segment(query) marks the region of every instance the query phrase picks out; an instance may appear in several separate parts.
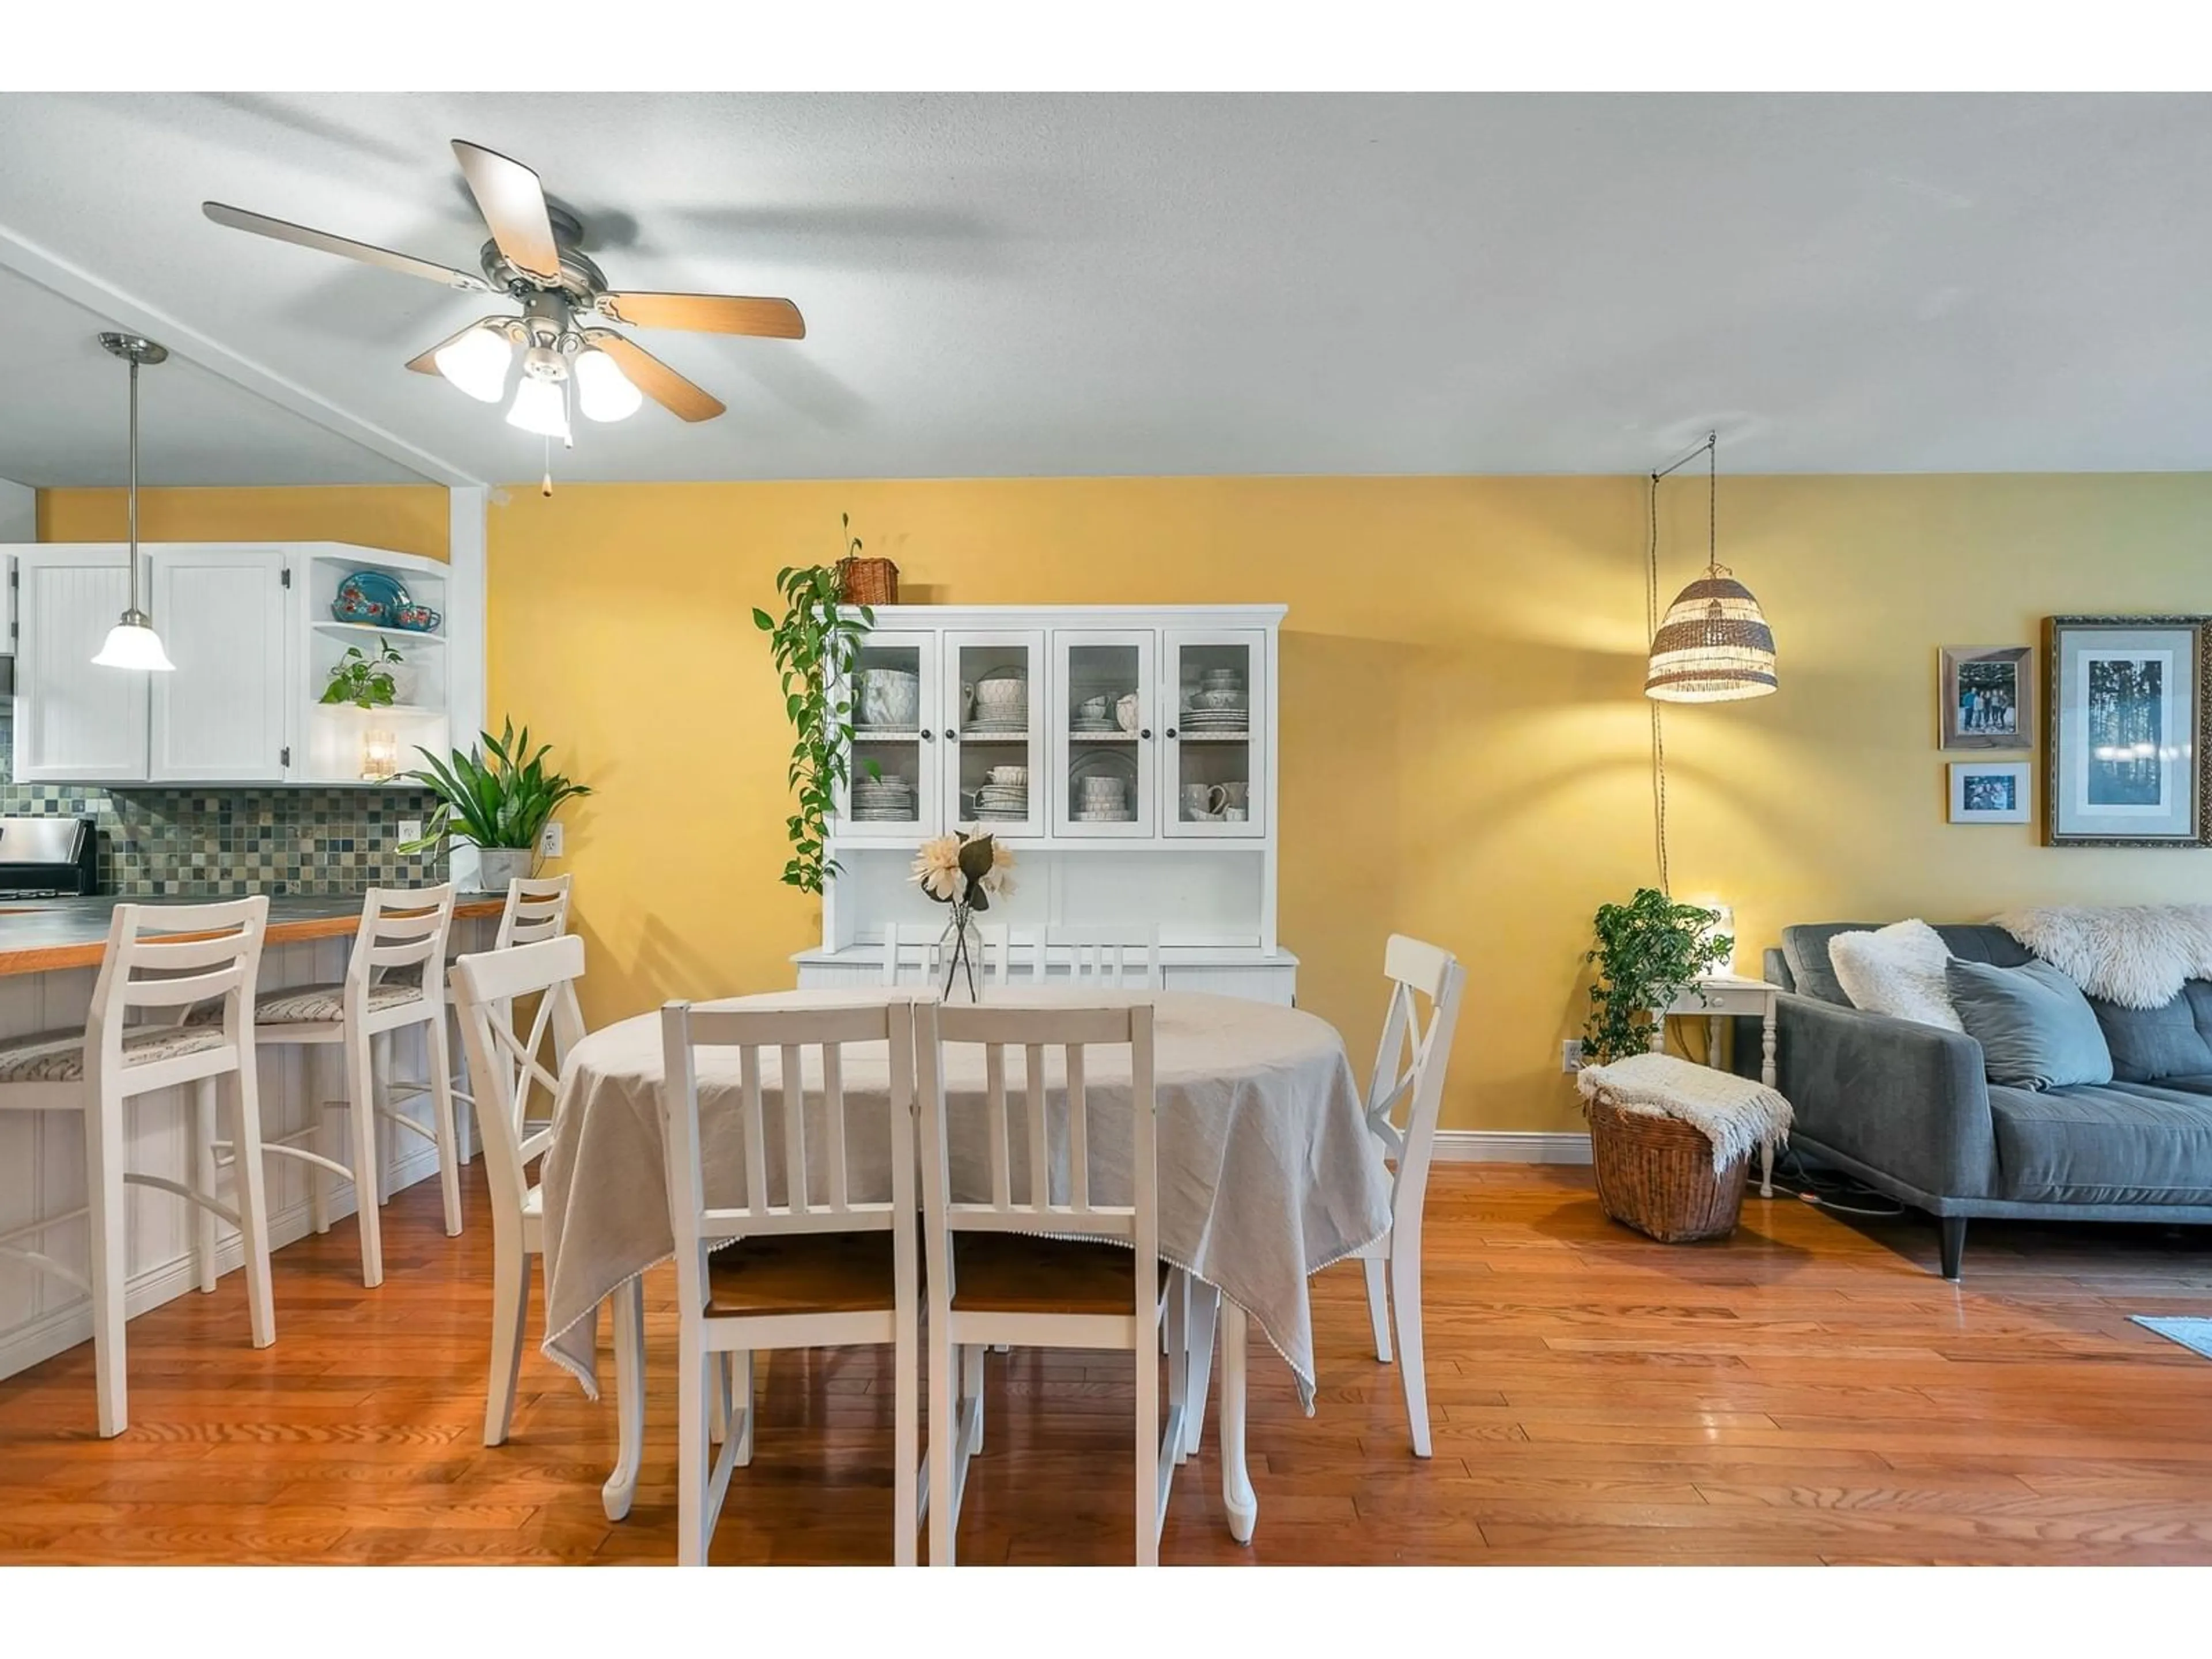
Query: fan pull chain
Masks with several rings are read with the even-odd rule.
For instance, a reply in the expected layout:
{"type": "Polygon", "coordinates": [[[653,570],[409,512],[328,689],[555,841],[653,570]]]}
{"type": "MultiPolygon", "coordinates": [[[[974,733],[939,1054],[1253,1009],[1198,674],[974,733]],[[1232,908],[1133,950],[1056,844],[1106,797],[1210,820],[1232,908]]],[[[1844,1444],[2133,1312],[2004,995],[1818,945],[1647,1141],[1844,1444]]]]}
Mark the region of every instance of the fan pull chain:
{"type": "Polygon", "coordinates": [[[550,441],[549,434],[544,439],[544,465],[541,484],[541,495],[549,499],[554,491],[550,474],[550,441]]]}

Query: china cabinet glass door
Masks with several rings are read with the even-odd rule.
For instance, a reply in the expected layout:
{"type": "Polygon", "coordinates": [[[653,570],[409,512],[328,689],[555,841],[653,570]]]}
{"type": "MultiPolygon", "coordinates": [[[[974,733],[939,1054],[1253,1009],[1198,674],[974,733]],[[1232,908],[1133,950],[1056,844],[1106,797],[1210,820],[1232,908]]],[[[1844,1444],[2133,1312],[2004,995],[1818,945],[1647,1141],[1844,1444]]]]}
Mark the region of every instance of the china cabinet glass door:
{"type": "Polygon", "coordinates": [[[1164,834],[1186,837],[1264,836],[1271,804],[1261,798],[1265,786],[1265,632],[1259,630],[1203,631],[1170,629],[1164,631],[1165,664],[1160,686],[1167,770],[1160,815],[1164,834]]]}
{"type": "Polygon", "coordinates": [[[1055,629],[1050,703],[1053,764],[1053,828],[1055,836],[1144,838],[1156,835],[1157,714],[1154,665],[1155,634],[1150,629],[1121,631],[1055,629]]]}
{"type": "Polygon", "coordinates": [[[942,730],[945,827],[976,827],[1006,837],[1039,836],[1044,833],[1042,632],[950,632],[944,636],[939,717],[942,730]]]}
{"type": "Polygon", "coordinates": [[[841,792],[836,836],[843,842],[908,844],[937,830],[941,820],[939,744],[936,738],[938,637],[929,633],[881,630],[871,633],[862,643],[849,691],[853,733],[851,778],[841,792]]]}

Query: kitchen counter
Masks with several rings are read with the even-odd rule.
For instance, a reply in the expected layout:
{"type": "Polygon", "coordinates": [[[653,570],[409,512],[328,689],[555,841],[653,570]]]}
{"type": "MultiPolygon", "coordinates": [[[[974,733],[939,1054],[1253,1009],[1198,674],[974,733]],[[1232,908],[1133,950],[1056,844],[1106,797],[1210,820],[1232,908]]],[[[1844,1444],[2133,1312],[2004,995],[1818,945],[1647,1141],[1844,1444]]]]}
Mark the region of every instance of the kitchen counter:
{"type": "MultiPolygon", "coordinates": [[[[99,966],[115,907],[121,902],[140,902],[155,906],[222,901],[173,895],[141,899],[109,896],[15,901],[0,898],[0,976],[99,966]]],[[[362,903],[362,896],[272,896],[266,940],[272,945],[350,936],[358,926],[362,903]]],[[[458,894],[454,914],[457,919],[497,917],[504,904],[503,894],[458,894]]]]}

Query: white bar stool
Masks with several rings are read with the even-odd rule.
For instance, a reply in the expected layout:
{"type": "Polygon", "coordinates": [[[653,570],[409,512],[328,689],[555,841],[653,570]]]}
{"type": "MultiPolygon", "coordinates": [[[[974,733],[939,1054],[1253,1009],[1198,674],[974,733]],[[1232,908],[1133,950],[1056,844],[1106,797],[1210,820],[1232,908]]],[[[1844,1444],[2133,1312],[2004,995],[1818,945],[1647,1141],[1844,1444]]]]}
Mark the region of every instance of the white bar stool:
{"type": "Polygon", "coordinates": [[[215,1217],[237,1225],[241,1234],[252,1346],[267,1347],[274,1340],[266,1205],[264,1194],[253,1026],[245,1002],[258,971],[269,902],[258,896],[204,906],[116,906],[86,1028],[21,1036],[0,1046],[0,1109],[77,1113],[85,1124],[87,1205],[0,1237],[0,1250],[75,1285],[91,1297],[100,1435],[112,1437],[128,1427],[125,1338],[128,1259],[123,1186],[134,1183],[171,1192],[200,1207],[192,1249],[201,1291],[216,1289],[215,1217]],[[125,1168],[125,1102],[158,1090],[188,1086],[192,1184],[125,1168]],[[81,1216],[89,1220],[88,1278],[43,1252],[13,1242],[81,1216]],[[216,1096],[225,1078],[232,1132],[227,1142],[216,1139],[216,1096]],[[220,1166],[233,1172],[235,1207],[225,1207],[214,1194],[220,1166]],[[128,1024],[133,1007],[162,1011],[156,1023],[128,1024]],[[192,1006],[220,998],[220,1008],[185,1024],[192,1006]]]}
{"type": "Polygon", "coordinates": [[[324,1121],[264,1145],[264,1151],[310,1164],[310,1222],[318,1234],[329,1231],[326,1174],[350,1179],[355,1187],[365,1286],[376,1287],[383,1278],[379,1206],[386,1200],[376,1153],[376,1120],[380,1115],[434,1141],[438,1149],[446,1233],[457,1237],[462,1225],[446,1006],[446,954],[454,898],[451,884],[415,890],[369,890],[343,981],[265,992],[256,999],[254,1017],[258,1042],[338,1046],[343,1051],[346,1091],[343,1099],[319,1101],[319,1111],[349,1110],[354,1146],[352,1166],[294,1142],[322,1135],[324,1121]],[[423,1025],[430,1073],[427,1084],[395,1084],[391,1076],[390,1034],[416,1024],[423,1025]],[[434,1124],[431,1129],[391,1109],[391,1099],[428,1092],[433,1100],[434,1124]]]}

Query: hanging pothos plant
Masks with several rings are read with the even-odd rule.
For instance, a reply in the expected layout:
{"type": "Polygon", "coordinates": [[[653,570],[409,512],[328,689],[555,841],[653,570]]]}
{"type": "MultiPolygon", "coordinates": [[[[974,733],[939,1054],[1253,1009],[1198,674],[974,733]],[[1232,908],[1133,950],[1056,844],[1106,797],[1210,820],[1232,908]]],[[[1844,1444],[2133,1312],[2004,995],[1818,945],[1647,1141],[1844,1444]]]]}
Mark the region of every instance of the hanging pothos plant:
{"type": "Polygon", "coordinates": [[[1585,959],[1597,966],[1597,979],[1589,990],[1591,1013],[1582,1036],[1585,1060],[1603,1065],[1647,1048],[1662,1013],[1692,981],[1733,951],[1733,939],[1710,931],[1720,920],[1720,912],[1677,902],[1656,889],[1639,889],[1627,904],[1602,904],[1594,915],[1595,943],[1585,959]]]}
{"type": "MultiPolygon", "coordinates": [[[[793,854],[782,872],[782,883],[817,896],[837,867],[826,855],[827,817],[834,806],[837,787],[849,779],[853,735],[851,673],[874,617],[870,606],[840,611],[842,571],[836,564],[785,568],[775,580],[786,607],[781,621],[757,607],[752,613],[757,628],[769,635],[772,657],[779,670],[787,714],[796,734],[787,779],[799,808],[786,822],[793,854]]],[[[848,515],[840,514],[848,559],[860,554],[862,543],[850,533],[848,515]]]]}

